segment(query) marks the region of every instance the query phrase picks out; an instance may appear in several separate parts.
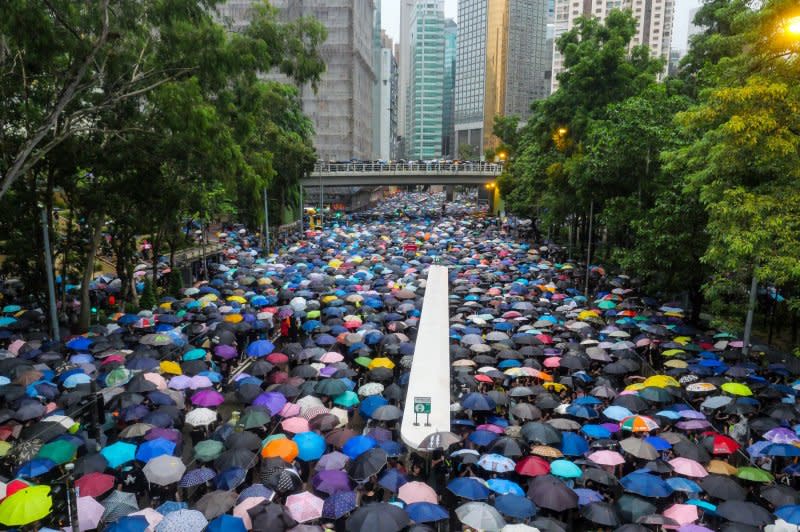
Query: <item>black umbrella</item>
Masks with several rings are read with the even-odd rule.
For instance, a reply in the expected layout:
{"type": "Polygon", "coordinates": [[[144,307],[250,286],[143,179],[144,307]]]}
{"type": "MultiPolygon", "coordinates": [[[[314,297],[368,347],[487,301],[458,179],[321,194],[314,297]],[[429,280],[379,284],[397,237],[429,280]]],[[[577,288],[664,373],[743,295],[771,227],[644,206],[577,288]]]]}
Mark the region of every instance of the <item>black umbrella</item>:
{"type": "Polygon", "coordinates": [[[257,461],[256,455],[252,452],[243,448],[234,448],[229,450],[228,450],[215,459],[214,463],[216,471],[224,471],[224,470],[236,467],[241,468],[246,470],[252,467],[257,461]]]}
{"type": "Polygon", "coordinates": [[[597,524],[613,527],[618,526],[622,522],[618,511],[616,507],[609,503],[603,502],[593,502],[580,508],[580,514],[586,519],[597,524]]]}
{"type": "Polygon", "coordinates": [[[677,456],[691,459],[705,464],[711,460],[711,457],[707,451],[701,446],[691,441],[685,440],[673,445],[673,451],[677,456]]]}
{"type": "Polygon", "coordinates": [[[591,481],[604,486],[613,487],[619,485],[618,479],[613,475],[604,469],[596,467],[586,467],[580,480],[585,481],[591,481]]]}
{"type": "Polygon", "coordinates": [[[402,509],[387,503],[370,503],[355,510],[346,521],[346,530],[349,532],[396,532],[401,530],[409,524],[409,518],[407,513],[402,509]]]}
{"type": "Polygon", "coordinates": [[[706,493],[713,497],[727,501],[745,501],[747,494],[743,487],[734,479],[724,475],[711,474],[700,480],[699,483],[706,493]]]}
{"type": "Polygon", "coordinates": [[[528,422],[523,425],[520,432],[527,442],[531,443],[535,442],[544,445],[560,445],[562,437],[560,432],[552,426],[548,424],[540,422],[528,422]]]}
{"type": "Polygon", "coordinates": [[[255,507],[248,510],[248,514],[251,518],[253,526],[253,530],[267,530],[271,531],[282,532],[296,527],[299,524],[293,519],[284,506],[276,503],[268,503],[264,504],[260,504],[255,507]]]}
{"type": "Polygon", "coordinates": [[[536,477],[530,480],[527,496],[532,500],[540,507],[545,508],[559,512],[574,508],[578,506],[578,495],[563,482],[550,474],[536,477]]]}
{"type": "Polygon", "coordinates": [[[279,493],[285,494],[297,491],[302,487],[303,482],[298,473],[292,467],[275,470],[270,473],[265,475],[262,469],[262,482],[267,486],[279,493]]]}
{"type": "Polygon", "coordinates": [[[507,436],[503,436],[495,440],[489,447],[488,452],[499,454],[511,458],[518,458],[526,454],[522,449],[519,443],[516,439],[507,436]]]}
{"type": "Polygon", "coordinates": [[[640,497],[628,494],[624,494],[615,502],[622,518],[628,522],[634,522],[642,517],[656,512],[656,507],[648,501],[640,497]]]}
{"type": "Polygon", "coordinates": [[[775,484],[771,485],[767,485],[760,490],[760,496],[775,507],[800,504],[800,494],[794,489],[788,486],[780,484],[775,484]]]}
{"type": "Polygon", "coordinates": [[[728,501],[724,502],[717,506],[716,513],[720,516],[729,521],[746,525],[758,527],[762,527],[774,521],[772,514],[762,507],[750,502],[735,500],[737,501],[728,501]]]}
{"type": "Polygon", "coordinates": [[[246,431],[234,432],[227,437],[224,443],[227,448],[232,449],[246,449],[252,451],[258,451],[261,447],[261,439],[256,434],[246,431]]]}
{"type": "Polygon", "coordinates": [[[194,509],[202,512],[207,520],[211,520],[229,511],[236,503],[237,497],[237,493],[232,491],[215,490],[204,495],[194,505],[194,509]]]}
{"type": "Polygon", "coordinates": [[[367,451],[348,463],[347,469],[349,476],[354,480],[358,482],[364,481],[376,474],[387,464],[387,453],[381,448],[377,447],[367,451]]]}

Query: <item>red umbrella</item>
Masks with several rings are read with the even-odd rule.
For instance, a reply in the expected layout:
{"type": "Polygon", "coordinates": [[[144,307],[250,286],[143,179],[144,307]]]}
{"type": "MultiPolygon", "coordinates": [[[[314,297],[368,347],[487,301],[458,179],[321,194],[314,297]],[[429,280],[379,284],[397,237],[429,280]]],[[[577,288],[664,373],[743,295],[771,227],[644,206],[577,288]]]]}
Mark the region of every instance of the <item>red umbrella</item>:
{"type": "Polygon", "coordinates": [[[532,455],[528,455],[519,460],[516,464],[515,469],[516,472],[521,475],[532,477],[548,474],[550,471],[550,465],[547,461],[540,457],[532,455]]]}
{"type": "Polygon", "coordinates": [[[726,454],[734,454],[741,446],[733,439],[729,436],[713,432],[707,432],[702,435],[706,436],[703,441],[704,447],[715,455],[726,454]]]}
{"type": "Polygon", "coordinates": [[[80,496],[100,497],[114,487],[115,480],[114,476],[101,473],[94,472],[85,475],[75,481],[75,487],[79,489],[80,496]]]}

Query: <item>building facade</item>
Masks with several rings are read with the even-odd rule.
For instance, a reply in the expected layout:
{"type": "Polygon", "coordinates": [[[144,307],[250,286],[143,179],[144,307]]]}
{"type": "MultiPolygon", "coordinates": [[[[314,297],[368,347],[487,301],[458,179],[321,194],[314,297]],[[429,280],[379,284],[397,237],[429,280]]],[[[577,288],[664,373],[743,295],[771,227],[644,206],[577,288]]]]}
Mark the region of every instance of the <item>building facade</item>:
{"type": "Polygon", "coordinates": [[[455,138],[455,82],[456,70],[457,36],[458,25],[451,19],[446,19],[445,24],[445,34],[443,92],[442,142],[441,153],[443,159],[456,159],[455,138]]]}
{"type": "Polygon", "coordinates": [[[398,134],[400,138],[400,143],[403,147],[401,151],[401,156],[405,158],[406,132],[406,122],[407,114],[406,109],[408,101],[408,93],[410,81],[410,70],[411,60],[410,56],[411,48],[410,42],[411,34],[411,19],[416,2],[416,0],[400,0],[400,33],[395,56],[398,62],[398,134]]]}
{"type": "Polygon", "coordinates": [[[494,118],[499,115],[517,115],[524,122],[529,114],[531,102],[549,95],[549,87],[546,82],[550,65],[547,46],[547,22],[548,0],[462,0],[459,4],[459,28],[455,98],[455,123],[457,152],[460,157],[480,158],[486,148],[493,147],[497,142],[492,133],[494,118]]]}
{"type": "Polygon", "coordinates": [[[407,158],[414,160],[426,160],[441,158],[444,72],[444,49],[445,45],[444,26],[444,0],[418,0],[414,5],[410,20],[409,79],[407,90],[405,116],[405,146],[407,158]]]}
{"type": "Polygon", "coordinates": [[[552,90],[555,91],[558,87],[557,75],[564,70],[563,57],[557,50],[555,41],[564,33],[574,28],[578,17],[593,17],[603,20],[612,9],[630,10],[637,21],[637,33],[632,40],[632,46],[644,44],[649,47],[652,55],[663,58],[668,63],[670,51],[675,0],[555,0],[555,16],[552,73],[552,90]]]}
{"type": "Polygon", "coordinates": [[[380,111],[380,127],[379,131],[380,141],[380,147],[377,159],[390,161],[396,158],[397,116],[397,63],[394,56],[392,39],[382,31],[381,40],[381,66],[379,78],[380,90],[380,99],[379,103],[380,111]]]}
{"type": "MultiPolygon", "coordinates": [[[[374,48],[375,0],[270,0],[271,4],[279,9],[283,20],[293,20],[302,16],[313,16],[327,28],[328,36],[320,51],[327,68],[320,81],[316,92],[309,86],[300,87],[303,110],[314,124],[315,134],[314,144],[320,159],[337,161],[354,159],[369,160],[374,154],[373,123],[373,97],[377,84],[374,48]]],[[[221,17],[230,22],[232,29],[240,30],[248,25],[252,7],[258,0],[230,0],[216,8],[221,17]]],[[[287,81],[280,74],[271,73],[266,76],[287,81]]]]}

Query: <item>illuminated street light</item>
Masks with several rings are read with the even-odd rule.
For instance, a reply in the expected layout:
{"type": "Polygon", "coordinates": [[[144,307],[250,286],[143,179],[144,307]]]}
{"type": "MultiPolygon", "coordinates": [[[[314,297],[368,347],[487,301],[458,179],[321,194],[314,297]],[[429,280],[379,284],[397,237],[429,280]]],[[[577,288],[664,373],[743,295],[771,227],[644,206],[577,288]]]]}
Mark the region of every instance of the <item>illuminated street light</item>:
{"type": "Polygon", "coordinates": [[[566,134],[568,133],[568,129],[565,127],[559,127],[557,131],[558,135],[562,137],[567,135],[566,134]]]}
{"type": "Polygon", "coordinates": [[[493,190],[495,187],[495,183],[491,182],[493,183],[487,183],[485,186],[486,189],[489,190],[493,190]]]}
{"type": "Polygon", "coordinates": [[[786,33],[791,36],[795,38],[800,38],[800,16],[799,16],[789,19],[786,25],[786,33]]]}

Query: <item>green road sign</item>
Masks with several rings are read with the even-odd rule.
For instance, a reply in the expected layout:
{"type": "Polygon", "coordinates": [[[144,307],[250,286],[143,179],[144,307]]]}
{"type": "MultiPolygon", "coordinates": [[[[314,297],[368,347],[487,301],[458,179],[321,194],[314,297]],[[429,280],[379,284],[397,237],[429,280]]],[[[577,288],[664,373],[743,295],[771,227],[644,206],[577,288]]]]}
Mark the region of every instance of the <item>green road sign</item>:
{"type": "Polygon", "coordinates": [[[414,412],[417,414],[431,414],[431,397],[414,397],[414,412]]]}

